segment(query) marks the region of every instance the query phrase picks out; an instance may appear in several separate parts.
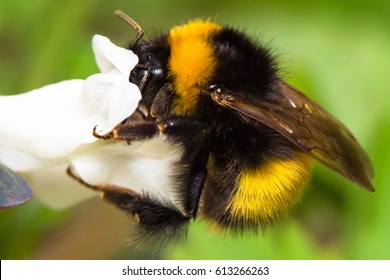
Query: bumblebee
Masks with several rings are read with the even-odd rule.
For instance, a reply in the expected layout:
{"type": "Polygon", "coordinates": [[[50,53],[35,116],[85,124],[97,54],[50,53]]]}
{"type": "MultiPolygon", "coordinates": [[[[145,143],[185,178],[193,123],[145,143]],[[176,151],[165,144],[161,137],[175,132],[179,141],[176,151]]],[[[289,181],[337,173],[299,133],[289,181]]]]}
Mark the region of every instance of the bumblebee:
{"type": "Polygon", "coordinates": [[[236,29],[209,21],[197,20],[178,26],[150,40],[142,41],[143,31],[132,19],[119,12],[120,16],[132,25],[139,33],[129,48],[139,57],[139,62],[129,75],[129,80],[140,87],[142,97],[136,112],[106,135],[100,135],[94,130],[94,136],[105,140],[134,141],[152,141],[158,137],[167,145],[171,145],[179,156],[176,161],[170,162],[169,183],[172,191],[164,197],[147,191],[138,192],[108,184],[90,187],[102,192],[104,198],[136,217],[144,236],[172,237],[183,235],[190,221],[199,215],[219,226],[236,230],[259,229],[279,219],[300,199],[311,177],[313,160],[320,162],[368,191],[374,191],[371,181],[373,177],[373,169],[368,156],[348,129],[320,106],[283,80],[279,73],[277,63],[271,51],[251,40],[248,36],[236,29]]]}

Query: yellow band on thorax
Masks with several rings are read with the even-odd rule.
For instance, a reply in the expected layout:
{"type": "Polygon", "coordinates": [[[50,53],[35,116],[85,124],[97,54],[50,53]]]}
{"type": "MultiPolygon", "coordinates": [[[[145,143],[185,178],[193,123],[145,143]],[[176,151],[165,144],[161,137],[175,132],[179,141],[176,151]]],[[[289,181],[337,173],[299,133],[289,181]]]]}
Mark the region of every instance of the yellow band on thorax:
{"type": "Polygon", "coordinates": [[[187,115],[192,113],[202,86],[206,85],[214,73],[216,64],[216,61],[213,53],[213,49],[208,40],[209,36],[223,27],[211,22],[197,20],[184,25],[175,27],[169,32],[169,41],[171,52],[168,67],[168,77],[172,78],[174,82],[174,88],[178,96],[177,100],[174,101],[174,112],[180,115],[187,115]]]}

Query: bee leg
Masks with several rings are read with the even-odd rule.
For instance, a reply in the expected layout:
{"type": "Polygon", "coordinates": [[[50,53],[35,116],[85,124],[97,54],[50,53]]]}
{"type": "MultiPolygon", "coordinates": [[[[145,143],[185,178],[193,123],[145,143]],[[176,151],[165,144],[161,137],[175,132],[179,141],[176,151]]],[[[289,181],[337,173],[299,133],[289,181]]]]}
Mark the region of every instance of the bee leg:
{"type": "Polygon", "coordinates": [[[179,224],[189,221],[189,218],[187,217],[169,201],[160,201],[161,198],[158,199],[148,194],[138,194],[126,188],[121,187],[109,184],[102,184],[101,191],[103,192],[102,199],[110,202],[134,216],[139,224],[149,227],[179,224]]]}
{"type": "Polygon", "coordinates": [[[118,207],[134,218],[135,223],[130,228],[130,234],[134,236],[135,245],[140,249],[150,249],[156,252],[162,251],[167,247],[185,238],[190,220],[191,218],[182,213],[174,204],[169,201],[151,196],[153,195],[132,193],[131,190],[111,185],[102,185],[102,198],[118,207]]]}
{"type": "Polygon", "coordinates": [[[93,185],[88,183],[81,178],[74,169],[73,166],[69,165],[66,171],[69,176],[80,183],[81,184],[87,187],[96,191],[97,191],[101,188],[97,185],[93,185]]]}
{"type": "Polygon", "coordinates": [[[183,161],[189,164],[190,167],[187,182],[180,196],[184,198],[183,204],[187,217],[196,218],[203,187],[207,176],[207,170],[206,166],[208,157],[208,152],[203,150],[202,147],[206,146],[205,144],[207,132],[207,125],[203,122],[186,117],[176,117],[174,118],[167,119],[157,124],[159,130],[171,139],[178,141],[184,144],[186,148],[186,152],[183,156],[183,161]]]}
{"type": "Polygon", "coordinates": [[[101,193],[101,199],[106,201],[125,211],[129,215],[133,216],[138,225],[137,232],[133,232],[140,239],[145,239],[143,243],[148,242],[147,237],[151,238],[153,247],[157,242],[160,248],[176,240],[184,237],[187,230],[187,226],[190,219],[187,215],[183,214],[175,205],[168,201],[163,201],[147,194],[139,194],[127,188],[105,183],[98,185],[92,185],[83,180],[70,165],[67,169],[67,174],[85,186],[101,193]]]}
{"type": "Polygon", "coordinates": [[[193,139],[191,142],[201,137],[206,133],[207,127],[206,123],[186,117],[174,117],[165,119],[157,123],[158,130],[169,137],[180,140],[185,143],[183,140],[189,140],[193,139]]]}
{"type": "Polygon", "coordinates": [[[138,195],[129,189],[105,183],[97,185],[93,185],[88,183],[82,179],[72,166],[69,166],[66,171],[69,176],[77,181],[83,185],[96,191],[100,191],[102,193],[101,198],[109,201],[114,204],[118,207],[123,209],[126,207],[126,203],[121,203],[126,200],[120,199],[120,197],[133,197],[138,195]],[[105,194],[109,194],[108,196],[105,194]]]}
{"type": "Polygon", "coordinates": [[[207,174],[206,163],[209,155],[203,152],[198,148],[205,146],[201,144],[204,140],[206,134],[207,128],[206,124],[200,121],[185,117],[169,118],[159,122],[125,123],[119,125],[106,135],[97,135],[95,128],[93,134],[100,139],[108,140],[108,139],[129,141],[136,140],[146,140],[152,138],[159,133],[166,135],[169,138],[187,144],[187,150],[192,151],[184,156],[185,160],[191,166],[190,168],[187,187],[183,190],[184,192],[182,197],[186,200],[182,202],[185,208],[185,216],[189,218],[195,218],[196,216],[203,187],[207,174]]]}
{"type": "Polygon", "coordinates": [[[96,131],[96,126],[93,130],[93,135],[99,139],[108,140],[123,140],[127,141],[138,140],[145,140],[153,138],[158,132],[157,124],[153,122],[142,122],[140,123],[126,123],[117,125],[113,130],[108,133],[103,135],[99,135],[96,131]]]}
{"type": "Polygon", "coordinates": [[[202,191],[207,175],[207,171],[205,163],[195,162],[192,166],[190,171],[189,180],[186,198],[185,207],[186,213],[190,218],[196,218],[200,199],[201,197],[202,191]]]}
{"type": "Polygon", "coordinates": [[[110,184],[101,184],[97,190],[101,192],[101,198],[119,208],[132,217],[135,223],[130,229],[130,234],[134,236],[135,245],[140,249],[150,249],[156,252],[162,251],[167,247],[173,244],[177,241],[181,241],[186,235],[190,219],[184,214],[173,204],[169,201],[162,200],[147,194],[141,194],[134,192],[130,189],[110,184]]]}

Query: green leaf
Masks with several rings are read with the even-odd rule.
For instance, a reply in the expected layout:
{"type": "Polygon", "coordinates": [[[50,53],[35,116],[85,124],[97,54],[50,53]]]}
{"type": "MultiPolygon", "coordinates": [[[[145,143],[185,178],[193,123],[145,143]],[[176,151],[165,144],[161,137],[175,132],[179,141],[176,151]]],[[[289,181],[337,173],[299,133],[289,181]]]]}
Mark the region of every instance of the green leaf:
{"type": "Polygon", "coordinates": [[[21,176],[15,173],[5,166],[0,164],[0,209],[2,209],[20,205],[26,202],[32,198],[32,190],[26,180],[21,176]]]}

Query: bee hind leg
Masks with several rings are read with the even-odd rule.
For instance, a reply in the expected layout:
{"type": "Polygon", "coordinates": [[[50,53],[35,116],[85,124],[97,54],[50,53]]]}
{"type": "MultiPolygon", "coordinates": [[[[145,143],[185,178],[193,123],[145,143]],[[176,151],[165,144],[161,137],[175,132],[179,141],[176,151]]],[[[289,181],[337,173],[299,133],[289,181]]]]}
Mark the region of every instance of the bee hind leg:
{"type": "Polygon", "coordinates": [[[130,190],[112,185],[102,185],[102,198],[123,210],[132,217],[135,222],[134,226],[130,227],[130,232],[133,237],[134,242],[138,249],[151,249],[156,252],[160,251],[176,242],[183,240],[186,235],[189,223],[191,219],[183,213],[170,201],[161,199],[148,194],[141,194],[135,193],[130,190]]]}
{"type": "Polygon", "coordinates": [[[127,188],[105,183],[98,185],[92,185],[83,180],[70,165],[67,169],[68,175],[85,186],[101,193],[101,198],[117,207],[134,218],[135,224],[131,229],[131,233],[134,237],[134,241],[139,249],[150,248],[157,252],[163,249],[177,241],[181,240],[185,237],[191,217],[182,212],[172,202],[146,194],[139,194],[127,188]]]}
{"type": "Polygon", "coordinates": [[[77,181],[81,184],[87,187],[96,191],[100,190],[100,186],[99,185],[95,185],[87,183],[87,182],[80,177],[78,173],[74,170],[73,166],[69,165],[66,171],[66,172],[71,178],[77,181]]]}

